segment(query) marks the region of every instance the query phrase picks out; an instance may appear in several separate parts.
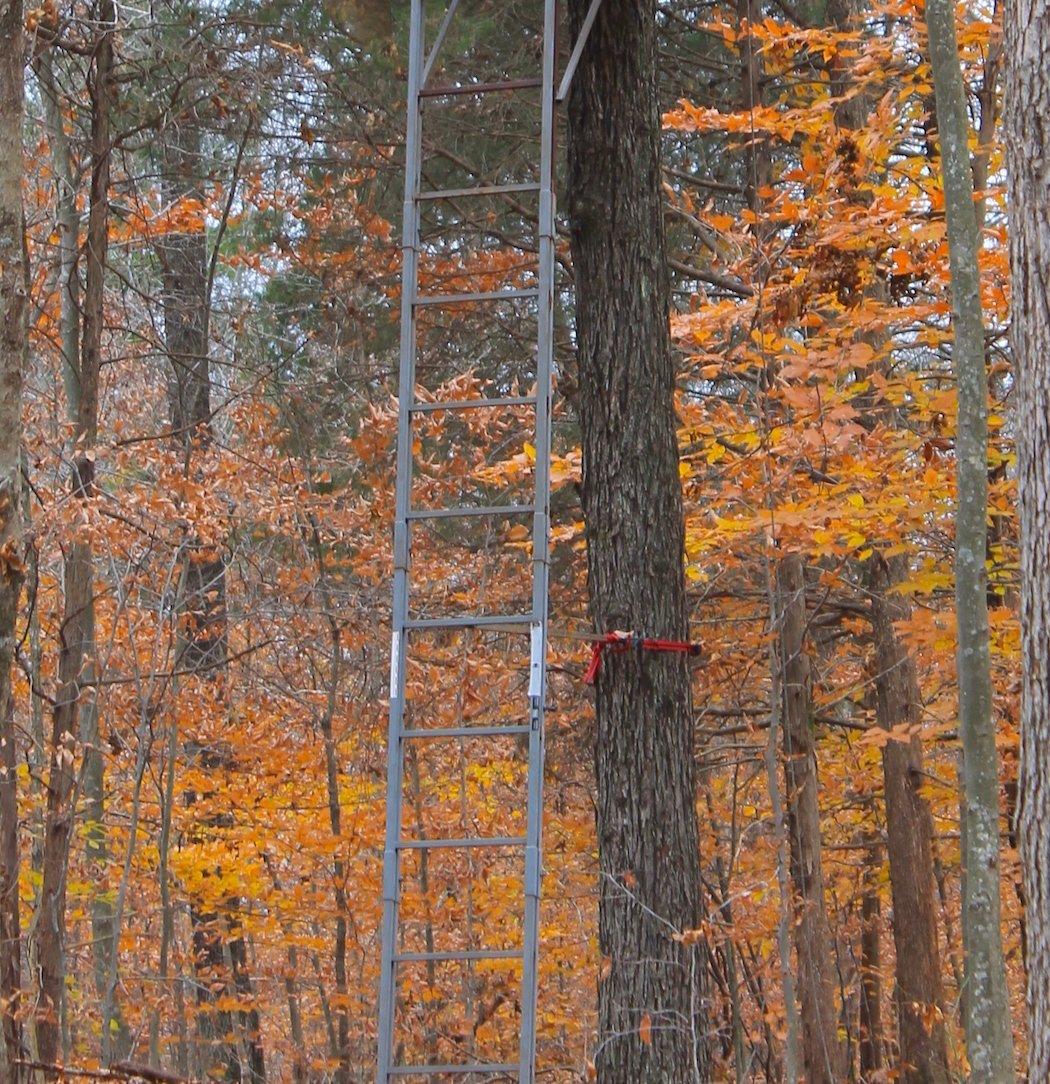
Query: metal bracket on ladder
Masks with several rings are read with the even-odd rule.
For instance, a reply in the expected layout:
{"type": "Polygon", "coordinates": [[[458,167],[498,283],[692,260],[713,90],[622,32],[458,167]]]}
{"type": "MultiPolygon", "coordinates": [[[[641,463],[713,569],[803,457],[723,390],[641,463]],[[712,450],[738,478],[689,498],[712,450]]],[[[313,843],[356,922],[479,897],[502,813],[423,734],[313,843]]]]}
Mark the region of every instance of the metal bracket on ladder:
{"type": "MultiPolygon", "coordinates": [[[[404,1078],[461,1076],[474,1080],[511,1075],[525,1084],[534,1083],[541,860],[544,716],[546,682],[550,469],[550,412],[553,346],[555,203],[553,188],[556,0],[544,0],[541,77],[489,83],[466,82],[435,86],[429,82],[440,50],[461,2],[451,0],[428,51],[425,40],[423,0],[411,0],[399,380],[399,401],[386,826],[383,879],[382,954],[379,998],[377,1084],[404,1078]],[[404,791],[406,754],[429,739],[502,740],[509,738],[527,745],[525,832],[523,836],[463,836],[452,838],[406,838],[404,791]],[[518,848],[523,854],[520,949],[469,947],[451,950],[406,951],[403,942],[402,867],[407,855],[482,854],[493,848],[518,848]],[[531,502],[476,507],[412,508],[414,428],[435,411],[531,408],[536,418],[532,442],[536,450],[531,502]],[[469,1057],[457,1063],[442,1057],[402,1065],[405,1036],[398,1036],[399,968],[488,960],[520,961],[516,1059],[469,1057]],[[532,516],[531,605],[527,613],[417,616],[411,610],[413,533],[432,523],[479,522],[477,517],[532,516]],[[421,208],[432,201],[536,192],[538,200],[537,288],[524,290],[509,281],[504,289],[475,293],[419,294],[421,208]],[[509,300],[528,300],[536,305],[537,329],[533,394],[445,401],[417,400],[417,321],[422,313],[449,306],[482,306],[509,300]],[[478,630],[481,635],[509,629],[528,639],[528,688],[522,689],[522,724],[422,727],[412,715],[406,727],[406,685],[413,662],[413,635],[450,630],[478,630]],[[539,87],[540,150],[536,183],[480,184],[474,188],[421,190],[423,101],[539,87]]],[[[584,32],[573,55],[573,71],[587,36],[584,32]]],[[[588,32],[600,0],[594,0],[585,25],[588,32]]],[[[562,84],[567,92],[571,69],[562,84]]]]}
{"type": "Polygon", "coordinates": [[[567,99],[578,64],[588,40],[600,7],[603,0],[591,0],[589,7],[576,39],[556,94],[556,101],[561,104],[567,99]]]}

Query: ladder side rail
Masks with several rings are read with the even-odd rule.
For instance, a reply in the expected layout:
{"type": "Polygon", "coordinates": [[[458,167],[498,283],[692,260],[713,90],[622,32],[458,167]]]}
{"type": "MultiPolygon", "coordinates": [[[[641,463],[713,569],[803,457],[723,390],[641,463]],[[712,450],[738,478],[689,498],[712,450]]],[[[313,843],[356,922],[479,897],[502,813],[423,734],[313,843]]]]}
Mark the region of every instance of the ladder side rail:
{"type": "Polygon", "coordinates": [[[553,348],[555,206],[553,179],[556,18],[557,0],[544,0],[538,239],[539,268],[536,393],[536,449],[533,545],[533,614],[529,693],[530,720],[527,811],[523,955],[518,1077],[521,1084],[533,1084],[535,1073],[539,922],[539,908],[542,874],[542,830],[549,559],[551,434],[550,425],[553,348]]]}
{"type": "Polygon", "coordinates": [[[402,231],[402,277],[394,543],[394,567],[386,812],[378,1031],[377,1084],[389,1084],[394,1058],[394,1025],[396,994],[396,964],[400,855],[398,843],[402,833],[403,747],[402,736],[404,720],[410,549],[408,515],[412,474],[411,403],[414,396],[416,349],[416,298],[418,281],[419,221],[417,198],[420,184],[422,119],[419,94],[424,60],[425,38],[422,0],[411,0],[406,126],[405,191],[402,231]]]}

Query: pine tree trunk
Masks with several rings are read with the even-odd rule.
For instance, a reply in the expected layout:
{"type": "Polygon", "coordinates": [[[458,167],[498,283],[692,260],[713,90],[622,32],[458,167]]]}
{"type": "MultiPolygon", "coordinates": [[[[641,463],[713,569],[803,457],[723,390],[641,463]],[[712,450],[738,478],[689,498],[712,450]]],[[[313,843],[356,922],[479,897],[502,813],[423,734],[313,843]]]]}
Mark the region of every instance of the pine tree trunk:
{"type": "MultiPolygon", "coordinates": [[[[921,791],[924,778],[922,747],[916,733],[904,741],[897,737],[887,742],[883,750],[884,795],[896,955],[896,1000],[898,1021],[899,1079],[907,1084],[950,1084],[946,1033],[941,1009],[942,989],[934,890],[932,842],[933,824],[929,806],[921,791]]],[[[920,722],[921,696],[914,660],[900,640],[895,625],[909,616],[908,599],[893,589],[902,579],[905,571],[898,557],[887,562],[877,553],[869,559],[876,700],[878,725],[890,731],[903,727],[917,728],[920,722]]]]}
{"type": "MultiPolygon", "coordinates": [[[[683,526],[674,405],[674,369],[668,331],[668,292],[660,183],[655,11],[653,0],[605,0],[574,80],[569,111],[569,201],[577,308],[579,403],[583,450],[582,496],[587,535],[590,609],[596,631],[629,630],[648,636],[685,639],[688,631],[683,569],[683,526]]],[[[608,968],[599,985],[598,1079],[604,1084],[664,1084],[708,1079],[707,1033],[713,1029],[705,999],[707,955],[701,944],[685,945],[671,935],[699,926],[701,903],[693,756],[691,692],[687,660],[679,654],[608,654],[597,682],[597,824],[600,872],[599,940],[608,968]]],[[[588,3],[571,0],[570,21],[577,30],[588,3]]]]}
{"type": "Polygon", "coordinates": [[[963,755],[963,817],[965,884],[963,915],[967,998],[966,1025],[967,1050],[973,1079],[990,1082],[1013,1080],[1013,1045],[1001,934],[998,757],[993,720],[986,576],[988,467],[987,460],[987,380],[978,257],[980,239],[974,200],[972,169],[968,147],[970,126],[956,38],[954,4],[949,0],[926,0],[926,17],[935,96],[949,253],[953,323],[953,362],[958,392],[956,443],[957,483],[955,555],[959,726],[963,755]]]}
{"type": "Polygon", "coordinates": [[[23,14],[21,0],[5,0],[0,5],[0,1000],[4,1007],[2,1018],[4,1078],[15,1084],[23,1077],[16,1061],[22,1057],[20,1018],[16,1015],[20,984],[19,851],[17,795],[17,740],[12,693],[12,677],[19,601],[23,579],[20,462],[22,432],[22,385],[27,333],[27,299],[22,200],[23,160],[24,60],[23,14]]]}
{"type": "Polygon", "coordinates": [[[811,690],[811,665],[805,646],[807,623],[804,567],[801,555],[791,554],[781,559],[777,573],[777,614],[785,788],[791,878],[794,890],[794,940],[798,971],[797,988],[801,1012],[802,1056],[807,1084],[839,1084],[843,1074],[843,1051],[838,1039],[838,1016],[835,1004],[835,971],[824,890],[821,832],[811,690]]]}
{"type": "Polygon", "coordinates": [[[1018,474],[1021,532],[1023,677],[1019,802],[1020,848],[1026,900],[1026,934],[1028,977],[1028,1061],[1030,1081],[1050,1080],[1050,775],[1050,445],[1050,175],[1050,74],[1045,53],[1050,36],[1050,0],[1013,0],[1005,14],[1007,160],[1009,169],[1010,240],[1012,275],[1012,339],[1017,378],[1018,474]]]}

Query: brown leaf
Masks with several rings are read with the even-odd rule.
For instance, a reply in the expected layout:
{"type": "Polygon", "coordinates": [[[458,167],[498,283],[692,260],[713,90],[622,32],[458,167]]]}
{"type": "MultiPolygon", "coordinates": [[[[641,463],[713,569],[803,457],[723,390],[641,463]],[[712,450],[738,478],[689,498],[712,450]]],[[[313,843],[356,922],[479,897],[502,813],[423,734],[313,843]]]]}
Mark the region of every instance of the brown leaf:
{"type": "Polygon", "coordinates": [[[692,945],[697,943],[704,939],[705,933],[704,928],[697,928],[693,929],[688,929],[680,933],[676,933],[672,934],[672,939],[686,945],[692,945]]]}

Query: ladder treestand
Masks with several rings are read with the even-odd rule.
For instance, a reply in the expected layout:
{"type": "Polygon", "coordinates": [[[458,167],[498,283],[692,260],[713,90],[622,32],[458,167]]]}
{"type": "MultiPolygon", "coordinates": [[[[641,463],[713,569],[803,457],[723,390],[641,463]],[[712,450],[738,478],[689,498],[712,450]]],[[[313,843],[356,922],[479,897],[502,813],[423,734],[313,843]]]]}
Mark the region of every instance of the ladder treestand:
{"type": "MultiPolygon", "coordinates": [[[[464,4],[451,0],[428,43],[424,0],[411,0],[410,13],[396,483],[387,796],[376,1084],[415,1079],[511,1080],[532,1084],[535,1078],[549,555],[550,444],[555,288],[555,107],[565,96],[601,2],[593,0],[556,86],[558,0],[537,0],[539,71],[520,78],[432,80],[444,45],[464,4]],[[496,505],[471,498],[450,506],[423,499],[416,461],[420,429],[435,418],[470,417],[523,423],[530,412],[531,492],[496,505]],[[524,175],[497,176],[490,184],[469,173],[458,186],[423,189],[426,110],[530,93],[538,100],[536,159],[524,175]],[[461,208],[492,200],[534,201],[523,218],[535,223],[533,266],[507,268],[504,282],[482,291],[420,289],[420,262],[428,252],[424,218],[434,208],[461,208]],[[477,328],[486,318],[531,328],[529,347],[515,373],[469,384],[485,392],[464,398],[441,397],[426,380],[428,364],[420,364],[421,331],[430,351],[437,340],[443,386],[455,386],[455,368],[471,369],[442,339],[442,326],[455,327],[455,313],[468,313],[477,328]],[[523,562],[523,604],[508,613],[498,592],[493,612],[481,604],[483,575],[453,593],[425,580],[420,553],[427,545],[450,549],[458,531],[465,553],[482,537],[501,560],[523,562]],[[443,742],[459,751],[462,816],[454,834],[441,816],[427,817],[421,797],[429,784],[426,752],[443,742]],[[524,763],[518,781],[524,809],[492,800],[478,816],[467,809],[466,789],[472,772],[483,772],[494,749],[515,751],[524,763]],[[426,710],[441,698],[441,682],[452,661],[502,703],[471,716],[453,684],[447,691],[460,702],[449,725],[428,725],[426,710]],[[521,909],[514,929],[488,921],[476,903],[480,885],[513,889],[521,909]],[[441,987],[439,971],[459,967],[463,1026],[433,1023],[452,986],[441,987]],[[403,979],[422,974],[433,996],[415,1015],[401,987],[403,979]],[[491,681],[487,662],[505,660],[511,679],[491,681]],[[529,525],[529,545],[501,526],[511,521],[529,525]],[[433,700],[422,703],[417,688],[432,682],[433,700]],[[486,1027],[498,1057],[484,1057],[486,1027]],[[504,862],[520,862],[520,874],[506,876],[504,862]],[[496,993],[486,1000],[480,975],[496,993]]],[[[463,425],[449,430],[469,442],[472,429],[463,425]]]]}

